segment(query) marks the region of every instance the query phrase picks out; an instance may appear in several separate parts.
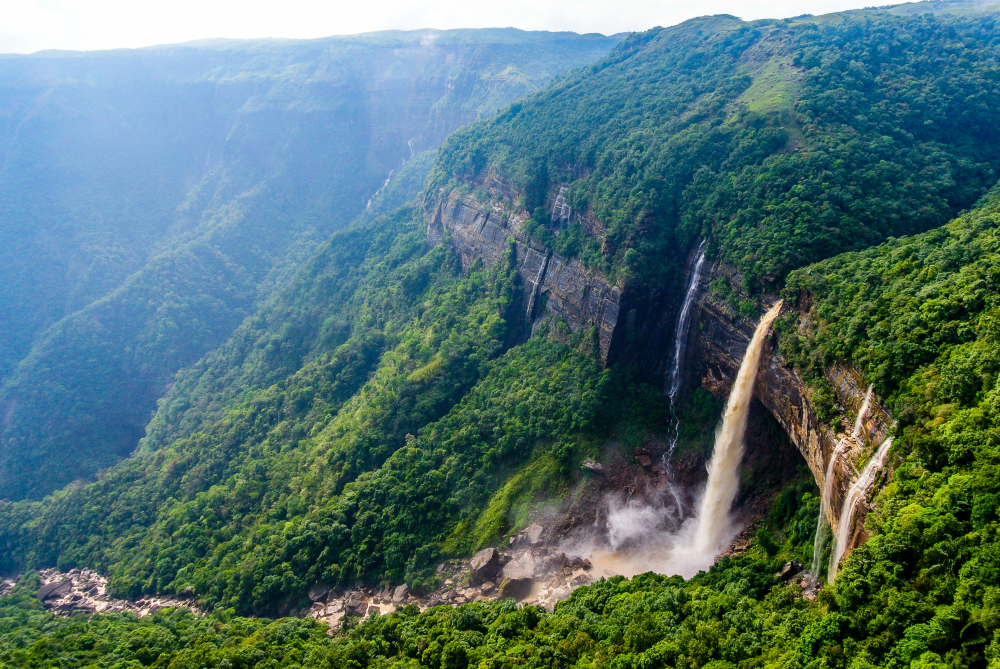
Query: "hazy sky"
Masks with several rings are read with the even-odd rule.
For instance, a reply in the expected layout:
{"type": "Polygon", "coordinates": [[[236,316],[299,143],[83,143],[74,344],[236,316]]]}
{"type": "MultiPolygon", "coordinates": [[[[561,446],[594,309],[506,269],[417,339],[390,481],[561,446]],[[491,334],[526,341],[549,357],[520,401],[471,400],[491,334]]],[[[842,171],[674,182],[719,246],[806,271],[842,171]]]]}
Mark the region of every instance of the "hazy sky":
{"type": "Polygon", "coordinates": [[[143,46],[214,37],[273,37],[306,38],[389,29],[501,27],[512,26],[524,29],[611,33],[672,25],[692,17],[707,14],[728,13],[747,19],[817,14],[870,5],[870,0],[746,0],[663,1],[649,0],[499,0],[440,0],[436,2],[407,2],[403,0],[363,0],[332,2],[317,0],[0,0],[0,52],[29,52],[52,48],[86,50],[143,46]]]}

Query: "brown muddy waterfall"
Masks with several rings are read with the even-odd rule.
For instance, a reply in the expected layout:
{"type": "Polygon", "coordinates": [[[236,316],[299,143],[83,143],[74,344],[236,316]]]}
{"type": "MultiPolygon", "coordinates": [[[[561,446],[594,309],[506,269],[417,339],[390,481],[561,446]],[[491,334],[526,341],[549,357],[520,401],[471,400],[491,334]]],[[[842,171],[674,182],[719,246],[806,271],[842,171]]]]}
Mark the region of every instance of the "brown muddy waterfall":
{"type": "Polygon", "coordinates": [[[763,345],[773,322],[781,310],[782,304],[780,299],[761,319],[746,351],[729,397],[723,420],[717,431],[713,453],[709,466],[709,477],[699,509],[693,547],[695,552],[706,554],[721,551],[732,537],[732,523],[730,517],[730,509],[738,491],[739,483],[738,468],[743,448],[743,441],[749,409],[763,345]]]}

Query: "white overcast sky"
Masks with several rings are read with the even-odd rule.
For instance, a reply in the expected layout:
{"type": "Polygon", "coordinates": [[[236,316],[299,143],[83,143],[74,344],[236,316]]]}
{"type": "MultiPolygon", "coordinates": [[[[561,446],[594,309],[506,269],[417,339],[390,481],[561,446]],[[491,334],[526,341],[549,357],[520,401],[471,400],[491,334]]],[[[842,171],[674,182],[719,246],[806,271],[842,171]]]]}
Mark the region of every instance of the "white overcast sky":
{"type": "Polygon", "coordinates": [[[440,0],[436,2],[408,2],[401,0],[358,0],[333,2],[318,0],[0,0],[0,53],[27,53],[51,48],[83,50],[136,47],[216,37],[243,38],[266,37],[309,38],[388,29],[514,27],[529,30],[566,30],[609,34],[672,25],[699,15],[726,13],[747,19],[788,17],[806,13],[818,14],[876,4],[859,0],[683,0],[669,1],[647,0],[499,0],[440,0]]]}

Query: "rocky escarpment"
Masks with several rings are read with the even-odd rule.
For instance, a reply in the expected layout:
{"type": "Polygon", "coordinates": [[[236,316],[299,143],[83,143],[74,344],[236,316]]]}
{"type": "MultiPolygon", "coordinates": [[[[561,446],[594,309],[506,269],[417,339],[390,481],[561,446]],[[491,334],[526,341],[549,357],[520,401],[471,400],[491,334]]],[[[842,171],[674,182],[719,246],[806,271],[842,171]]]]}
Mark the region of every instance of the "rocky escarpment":
{"type": "MultiPolygon", "coordinates": [[[[528,215],[501,201],[485,204],[472,197],[454,193],[435,204],[428,228],[428,237],[432,244],[441,241],[447,231],[451,245],[461,254],[463,266],[467,267],[477,259],[489,266],[506,257],[512,249],[524,289],[522,308],[524,330],[528,334],[550,318],[562,320],[574,331],[592,326],[596,327],[602,361],[607,361],[621,312],[622,290],[593,270],[589,270],[577,259],[565,259],[550,253],[530,239],[521,229],[528,215]]],[[[560,216],[566,206],[557,199],[556,207],[560,216]]]]}
{"type": "MultiPolygon", "coordinates": [[[[433,244],[445,239],[460,253],[464,268],[479,259],[489,266],[513,254],[524,288],[521,307],[525,336],[549,319],[560,319],[574,331],[595,326],[599,338],[602,361],[609,364],[621,360],[637,362],[649,380],[659,380],[672,347],[670,335],[679,304],[668,287],[659,293],[635,294],[587,268],[577,259],[568,260],[547,252],[522,230],[528,215],[509,203],[518,199],[501,187],[496,187],[490,204],[456,191],[442,196],[433,206],[427,235],[433,244]]],[[[840,454],[834,466],[828,521],[837,532],[842,503],[860,466],[889,435],[892,418],[876,396],[871,400],[856,435],[850,425],[827,425],[818,419],[805,381],[779,352],[774,334],[763,355],[754,395],[775,418],[806,461],[821,491],[826,487],[827,466],[836,449],[840,454]]],[[[737,287],[741,282],[726,266],[715,264],[702,272],[685,367],[688,376],[718,397],[727,397],[757,322],[736,313],[721,296],[709,288],[713,280],[721,277],[737,287]]],[[[867,389],[858,371],[843,363],[825,370],[844,415],[853,421],[862,407],[867,389]]],[[[562,224],[573,215],[560,187],[551,206],[552,223],[562,224]]],[[[865,540],[863,522],[856,522],[851,547],[865,540]]],[[[600,225],[587,218],[587,229],[600,225]]]]}
{"type": "MultiPolygon", "coordinates": [[[[849,365],[841,363],[830,366],[824,372],[833,387],[844,420],[835,425],[829,425],[818,419],[809,388],[799,373],[778,351],[777,334],[773,333],[761,360],[754,392],[755,396],[779,422],[806,461],[821,491],[826,487],[827,467],[836,449],[841,451],[834,465],[828,519],[834,531],[838,531],[842,505],[853,480],[867,459],[890,434],[892,418],[877,396],[871,396],[855,435],[853,424],[864,404],[868,388],[858,371],[849,365]]],[[[738,285],[738,278],[725,266],[715,265],[703,273],[695,327],[691,331],[689,367],[703,387],[720,397],[728,395],[757,322],[737,314],[721,296],[710,289],[712,279],[721,278],[738,285]]],[[[861,508],[849,546],[857,546],[867,538],[861,520],[867,509],[861,508]]]]}

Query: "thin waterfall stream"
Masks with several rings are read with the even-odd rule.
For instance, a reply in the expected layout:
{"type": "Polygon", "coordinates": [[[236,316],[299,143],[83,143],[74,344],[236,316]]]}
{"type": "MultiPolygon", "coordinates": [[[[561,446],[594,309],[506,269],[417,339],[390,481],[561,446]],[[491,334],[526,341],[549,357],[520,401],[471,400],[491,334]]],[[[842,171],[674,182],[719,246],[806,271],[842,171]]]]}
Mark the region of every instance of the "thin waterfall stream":
{"type": "Polygon", "coordinates": [[[828,583],[833,584],[839,569],[839,564],[845,553],[853,532],[855,514],[861,502],[865,500],[877,474],[884,468],[887,457],[892,444],[892,438],[888,437],[880,446],[852,485],[844,499],[838,525],[838,530],[828,569],[828,583]]]}
{"type": "Polygon", "coordinates": [[[831,535],[829,519],[833,512],[831,502],[837,461],[850,445],[852,439],[856,439],[860,434],[864,421],[869,409],[873,391],[873,386],[869,385],[855,421],[852,432],[849,438],[841,438],[833,452],[827,466],[821,500],[821,505],[814,537],[813,553],[810,568],[810,572],[814,583],[818,581],[821,565],[822,554],[831,535]]]}
{"type": "Polygon", "coordinates": [[[703,240],[699,245],[693,267],[686,287],[684,299],[678,317],[675,329],[672,362],[667,378],[667,396],[672,420],[668,447],[662,458],[662,466],[668,478],[668,489],[672,496],[679,516],[683,516],[683,504],[673,485],[671,466],[672,457],[678,442],[680,422],[676,410],[676,402],[683,378],[682,371],[688,333],[690,328],[691,308],[698,291],[702,269],[705,259],[705,241],[703,240]]]}

